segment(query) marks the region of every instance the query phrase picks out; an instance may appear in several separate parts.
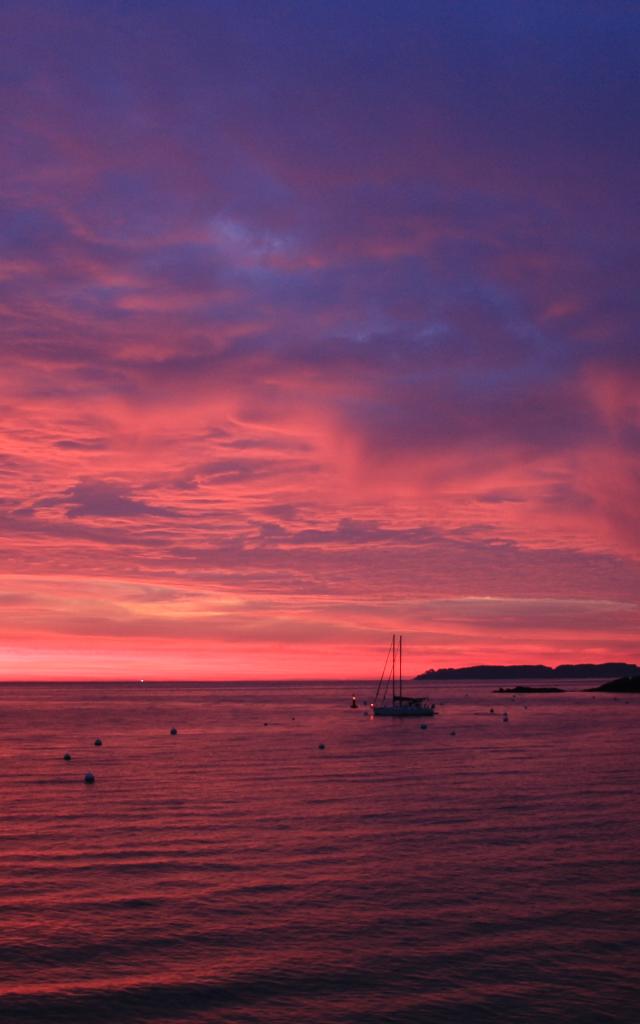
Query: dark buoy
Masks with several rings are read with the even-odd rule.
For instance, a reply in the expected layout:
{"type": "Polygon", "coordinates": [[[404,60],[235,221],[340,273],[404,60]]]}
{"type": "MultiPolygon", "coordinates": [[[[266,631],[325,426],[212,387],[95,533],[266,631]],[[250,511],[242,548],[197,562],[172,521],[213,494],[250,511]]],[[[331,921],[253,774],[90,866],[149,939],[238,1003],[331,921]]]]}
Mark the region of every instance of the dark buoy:
{"type": "Polygon", "coordinates": [[[100,738],[96,738],[95,742],[94,740],[94,744],[97,748],[98,747],[102,745],[102,741],[100,738]]]}
{"type": "Polygon", "coordinates": [[[455,730],[452,730],[450,734],[451,736],[455,736],[456,734],[455,730]]]}
{"type": "Polygon", "coordinates": [[[425,730],[427,729],[427,725],[423,723],[423,724],[420,725],[421,730],[425,730]]]}
{"type": "Polygon", "coordinates": [[[491,708],[490,711],[491,714],[494,714],[494,708],[491,708]]]}
{"type": "Polygon", "coordinates": [[[95,778],[92,772],[87,772],[84,777],[84,782],[87,784],[92,784],[95,782],[95,778]]]}
{"type": "Polygon", "coordinates": [[[71,760],[71,756],[69,753],[65,753],[62,758],[66,761],[70,761],[71,760]]]}
{"type": "Polygon", "coordinates": [[[173,735],[177,735],[178,730],[174,727],[172,727],[170,731],[170,734],[173,735]]]}
{"type": "Polygon", "coordinates": [[[324,750],[325,748],[325,744],[323,743],[321,743],[318,745],[319,749],[324,750]]]}

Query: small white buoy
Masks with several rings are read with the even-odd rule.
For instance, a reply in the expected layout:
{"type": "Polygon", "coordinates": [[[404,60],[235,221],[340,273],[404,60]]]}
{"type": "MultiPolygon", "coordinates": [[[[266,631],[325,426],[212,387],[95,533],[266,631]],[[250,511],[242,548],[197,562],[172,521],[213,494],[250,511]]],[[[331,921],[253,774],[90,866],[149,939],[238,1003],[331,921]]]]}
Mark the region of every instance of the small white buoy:
{"type": "Polygon", "coordinates": [[[96,738],[94,742],[94,744],[97,748],[98,747],[102,745],[102,741],[100,738],[96,738]]]}
{"type": "Polygon", "coordinates": [[[92,784],[95,782],[95,778],[92,772],[87,772],[84,777],[84,782],[87,784],[92,784]]]}

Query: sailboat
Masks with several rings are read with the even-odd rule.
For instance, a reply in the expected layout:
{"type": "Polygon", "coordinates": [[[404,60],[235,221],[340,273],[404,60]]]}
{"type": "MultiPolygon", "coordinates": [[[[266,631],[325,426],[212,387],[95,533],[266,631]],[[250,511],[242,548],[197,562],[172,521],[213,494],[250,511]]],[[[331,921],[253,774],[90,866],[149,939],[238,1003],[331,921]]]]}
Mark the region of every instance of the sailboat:
{"type": "Polygon", "coordinates": [[[427,697],[407,696],[403,694],[402,667],[402,636],[397,637],[393,634],[374,700],[371,706],[374,716],[415,717],[433,717],[435,713],[435,705],[427,703],[427,697]],[[391,703],[388,702],[388,692],[391,683],[391,703]]]}

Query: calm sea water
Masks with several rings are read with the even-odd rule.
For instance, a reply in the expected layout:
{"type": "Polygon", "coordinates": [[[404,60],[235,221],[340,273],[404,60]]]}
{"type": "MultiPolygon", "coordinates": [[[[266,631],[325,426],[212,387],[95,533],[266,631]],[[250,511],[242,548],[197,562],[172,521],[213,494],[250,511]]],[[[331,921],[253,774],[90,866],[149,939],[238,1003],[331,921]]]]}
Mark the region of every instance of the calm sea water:
{"type": "MultiPolygon", "coordinates": [[[[639,822],[640,698],[582,693],[574,680],[569,693],[513,698],[492,693],[499,683],[441,683],[430,690],[440,713],[423,731],[418,721],[374,719],[349,707],[352,684],[6,685],[0,688],[0,797],[2,829],[0,891],[0,1018],[3,1022],[143,1024],[412,1024],[416,1022],[630,1022],[640,1021],[638,954],[640,931],[639,822]],[[86,771],[95,773],[95,786],[83,784],[86,771]]],[[[372,696],[371,688],[358,687],[359,700],[372,696]]]]}

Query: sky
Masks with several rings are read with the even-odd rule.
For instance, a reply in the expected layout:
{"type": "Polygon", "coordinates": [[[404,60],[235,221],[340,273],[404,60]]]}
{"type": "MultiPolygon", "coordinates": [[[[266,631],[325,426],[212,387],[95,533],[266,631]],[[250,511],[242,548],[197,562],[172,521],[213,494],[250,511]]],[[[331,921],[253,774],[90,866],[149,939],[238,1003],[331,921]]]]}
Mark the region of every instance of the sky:
{"type": "Polygon", "coordinates": [[[0,410],[0,679],[114,679],[369,678],[379,673],[391,632],[404,633],[407,674],[433,667],[512,662],[639,661],[640,355],[638,320],[640,6],[625,0],[334,0],[218,2],[199,0],[4,0],[0,14],[0,75],[4,127],[0,135],[0,410]]]}

